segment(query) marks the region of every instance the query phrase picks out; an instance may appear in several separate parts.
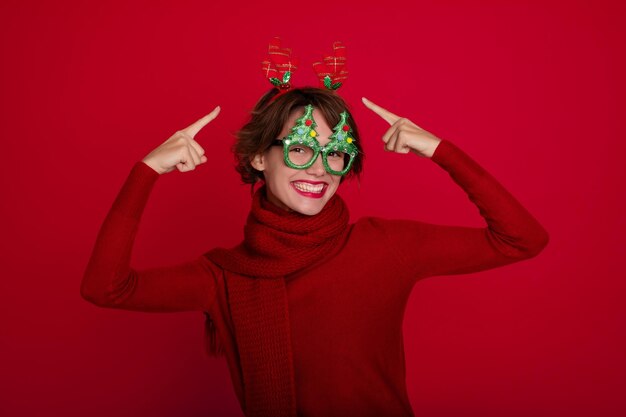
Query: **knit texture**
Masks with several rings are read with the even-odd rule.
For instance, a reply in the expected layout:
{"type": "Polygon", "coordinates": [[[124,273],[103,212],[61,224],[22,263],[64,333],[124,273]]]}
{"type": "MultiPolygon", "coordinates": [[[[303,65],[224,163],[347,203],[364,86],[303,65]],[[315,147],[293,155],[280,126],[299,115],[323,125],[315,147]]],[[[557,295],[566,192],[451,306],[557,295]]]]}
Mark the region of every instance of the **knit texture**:
{"type": "MultiPolygon", "coordinates": [[[[296,416],[296,411],[293,366],[285,276],[333,255],[345,240],[348,228],[349,214],[345,203],[336,193],[317,215],[309,216],[279,208],[267,200],[265,186],[258,189],[253,198],[252,206],[244,231],[244,242],[231,250],[217,248],[204,255],[225,270],[231,308],[241,360],[246,397],[245,408],[250,416],[296,416]]],[[[216,332],[209,334],[211,346],[216,348],[215,353],[223,351],[218,343],[216,332]]],[[[213,325],[208,325],[207,329],[215,329],[213,325]]]]}
{"type": "MultiPolygon", "coordinates": [[[[298,414],[315,417],[409,417],[414,416],[407,392],[403,332],[406,303],[420,279],[437,275],[468,274],[517,262],[537,255],[548,244],[548,234],[539,222],[496,179],[453,143],[443,139],[430,160],[452,177],[449,187],[459,186],[458,191],[466,194],[472,204],[458,206],[459,212],[477,209],[484,221],[483,227],[435,224],[409,219],[388,219],[364,217],[349,225],[345,242],[340,242],[335,253],[325,253],[319,262],[285,276],[288,310],[276,305],[263,306],[265,316],[280,317],[287,310],[290,328],[269,343],[290,339],[295,395],[277,415],[293,415],[294,402],[298,414]]],[[[246,415],[266,415],[286,391],[275,390],[265,406],[266,388],[252,382],[244,383],[242,359],[248,357],[239,341],[260,336],[238,336],[232,305],[235,273],[226,270],[201,254],[181,263],[138,269],[132,267],[131,256],[143,212],[159,174],[139,160],[131,170],[101,226],[83,277],[80,295],[97,306],[147,312],[193,311],[210,315],[223,347],[235,394],[246,415]]],[[[291,374],[264,367],[256,364],[258,374],[272,374],[252,379],[261,380],[290,378],[291,374]]],[[[255,285],[272,284],[272,278],[254,280],[255,285]]],[[[250,294],[242,293],[236,299],[253,298],[250,294]]],[[[273,296],[281,297],[282,288],[277,288],[273,296]]],[[[257,294],[266,290],[253,288],[250,293],[257,294]]],[[[289,387],[291,383],[278,382],[276,386],[289,387]]],[[[144,227],[163,227],[163,224],[149,224],[144,227]]],[[[415,165],[429,162],[415,158],[415,165]]],[[[101,312],[101,320],[107,320],[106,312],[101,312]]],[[[124,370],[117,369],[122,379],[124,370]]],[[[147,345],[136,348],[153,349],[147,345]]],[[[420,191],[407,189],[407,193],[420,191]]]]}
{"type": "Polygon", "coordinates": [[[335,194],[327,203],[321,212],[313,216],[304,215],[294,211],[285,211],[267,200],[265,185],[256,191],[253,197],[251,210],[244,228],[244,242],[232,249],[216,248],[205,255],[226,270],[251,277],[260,278],[275,278],[290,274],[321,260],[330,253],[334,252],[342,241],[348,228],[349,214],[347,207],[339,195],[335,194]]]}

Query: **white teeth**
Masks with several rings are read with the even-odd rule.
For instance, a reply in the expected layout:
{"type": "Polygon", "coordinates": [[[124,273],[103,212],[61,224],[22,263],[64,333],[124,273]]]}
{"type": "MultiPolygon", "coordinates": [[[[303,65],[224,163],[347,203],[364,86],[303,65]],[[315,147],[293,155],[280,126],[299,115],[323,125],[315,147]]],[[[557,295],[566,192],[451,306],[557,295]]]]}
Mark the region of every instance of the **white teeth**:
{"type": "Polygon", "coordinates": [[[301,191],[315,193],[321,193],[324,187],[324,184],[318,184],[314,185],[307,183],[299,182],[295,182],[293,183],[295,187],[296,188],[301,191]]]}

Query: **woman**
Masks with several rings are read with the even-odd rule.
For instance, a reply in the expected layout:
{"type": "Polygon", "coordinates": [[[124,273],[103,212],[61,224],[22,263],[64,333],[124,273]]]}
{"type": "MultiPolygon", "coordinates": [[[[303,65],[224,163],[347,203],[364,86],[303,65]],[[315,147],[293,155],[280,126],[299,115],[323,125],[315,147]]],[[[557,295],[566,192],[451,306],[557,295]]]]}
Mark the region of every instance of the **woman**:
{"type": "Polygon", "coordinates": [[[251,120],[237,135],[236,153],[239,172],[246,183],[263,185],[254,192],[243,243],[232,249],[216,248],[193,260],[179,265],[137,271],[128,264],[139,220],[153,186],[160,175],[176,169],[185,173],[208,161],[194,135],[219,115],[219,107],[187,128],[179,131],[134,166],[103,224],[82,283],[81,295],[98,306],[145,311],[202,311],[207,315],[211,354],[226,356],[236,394],[246,416],[413,416],[406,389],[402,329],[405,304],[416,281],[427,276],[476,272],[533,257],[545,247],[549,237],[541,225],[487,172],[455,145],[364,99],[364,104],[392,126],[382,137],[385,150],[428,158],[447,171],[477,207],[489,226],[481,228],[436,225],[410,220],[390,220],[368,217],[349,225],[347,208],[336,192],[344,177],[361,172],[363,154],[357,127],[343,99],[333,92],[318,88],[299,88],[280,94],[276,88],[265,94],[253,110],[251,120]]]}

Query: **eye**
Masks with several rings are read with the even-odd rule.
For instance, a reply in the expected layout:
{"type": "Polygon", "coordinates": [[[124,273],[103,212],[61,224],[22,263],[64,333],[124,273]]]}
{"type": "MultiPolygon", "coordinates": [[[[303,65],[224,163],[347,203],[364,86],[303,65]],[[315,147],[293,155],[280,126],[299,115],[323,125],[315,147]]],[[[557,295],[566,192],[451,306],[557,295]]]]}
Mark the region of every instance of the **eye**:
{"type": "Polygon", "coordinates": [[[328,152],[327,157],[335,159],[343,159],[345,154],[343,153],[345,152],[337,151],[330,151],[332,152],[328,152]]]}
{"type": "Polygon", "coordinates": [[[302,147],[291,147],[290,150],[290,152],[300,153],[304,153],[307,151],[302,147]]]}

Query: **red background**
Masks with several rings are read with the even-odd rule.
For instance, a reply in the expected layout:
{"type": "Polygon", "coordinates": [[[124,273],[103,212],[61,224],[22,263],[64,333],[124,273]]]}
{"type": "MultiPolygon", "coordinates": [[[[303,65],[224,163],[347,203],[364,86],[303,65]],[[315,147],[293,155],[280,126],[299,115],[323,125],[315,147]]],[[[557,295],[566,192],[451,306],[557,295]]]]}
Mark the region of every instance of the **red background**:
{"type": "Polygon", "coordinates": [[[249,3],[184,1],[47,2],[3,1],[0,7],[1,77],[1,290],[0,414],[4,416],[160,416],[241,415],[224,361],[207,358],[203,352],[203,316],[199,313],[155,314],[96,308],[79,297],[79,287],[98,229],[133,164],[179,129],[221,105],[222,114],[196,137],[210,159],[191,173],[174,172],[159,178],[145,212],[133,255],[133,268],[145,268],[188,260],[217,245],[237,244],[249,205],[249,188],[240,186],[229,151],[235,131],[247,120],[249,110],[269,85],[259,71],[270,38],[279,34],[301,59],[303,67],[293,76],[297,86],[316,83],[310,64],[330,50],[333,40],[342,40],[348,48],[350,78],[340,92],[351,104],[368,155],[360,187],[355,182],[342,185],[353,219],[366,215],[417,219],[434,223],[484,226],[477,210],[443,170],[427,159],[384,152],[380,139],[388,126],[359,102],[362,95],[461,147],[503,183],[547,228],[552,239],[544,252],[531,260],[476,274],[429,278],[416,284],[407,307],[405,325],[407,378],[411,403],[419,416],[623,416],[626,412],[625,312],[624,307],[625,204],[624,187],[625,9],[621,2],[593,1],[426,1],[369,5],[357,0],[249,3]]]}

